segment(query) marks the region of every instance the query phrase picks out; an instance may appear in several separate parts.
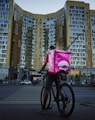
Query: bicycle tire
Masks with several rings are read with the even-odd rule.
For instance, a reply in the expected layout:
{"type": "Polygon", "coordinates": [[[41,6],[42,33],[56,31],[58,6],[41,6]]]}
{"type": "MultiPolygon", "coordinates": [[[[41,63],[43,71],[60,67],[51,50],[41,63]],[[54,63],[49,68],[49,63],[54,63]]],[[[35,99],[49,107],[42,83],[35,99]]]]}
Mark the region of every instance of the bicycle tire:
{"type": "MultiPolygon", "coordinates": [[[[48,97],[47,102],[45,108],[45,109],[49,109],[49,108],[51,104],[51,90],[48,94],[48,97]]],[[[40,100],[41,104],[41,107],[43,107],[43,99],[45,88],[45,86],[43,86],[41,90],[40,100]]]]}
{"type": "Polygon", "coordinates": [[[67,118],[68,117],[71,115],[74,109],[75,105],[75,98],[73,90],[71,86],[67,83],[63,83],[60,87],[59,90],[60,88],[59,92],[60,90],[59,95],[59,101],[58,99],[57,104],[59,111],[63,117],[67,118]],[[69,107],[70,105],[70,109],[69,107]]]}

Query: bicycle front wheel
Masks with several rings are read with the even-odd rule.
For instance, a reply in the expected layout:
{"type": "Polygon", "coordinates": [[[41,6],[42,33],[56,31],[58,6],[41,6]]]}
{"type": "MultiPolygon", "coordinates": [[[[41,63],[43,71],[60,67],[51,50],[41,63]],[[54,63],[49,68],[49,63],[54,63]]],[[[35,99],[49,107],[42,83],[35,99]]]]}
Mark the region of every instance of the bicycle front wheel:
{"type": "Polygon", "coordinates": [[[65,83],[63,83],[60,87],[59,97],[58,106],[59,111],[62,115],[62,116],[66,118],[67,117],[69,117],[72,113],[74,109],[75,103],[75,98],[74,93],[72,88],[69,84],[65,83]]]}
{"type": "MultiPolygon", "coordinates": [[[[44,96],[45,90],[45,86],[43,86],[41,90],[40,100],[41,104],[41,107],[43,107],[44,96]]],[[[51,90],[48,94],[48,98],[45,106],[46,109],[50,109],[49,108],[51,104],[51,90]]]]}

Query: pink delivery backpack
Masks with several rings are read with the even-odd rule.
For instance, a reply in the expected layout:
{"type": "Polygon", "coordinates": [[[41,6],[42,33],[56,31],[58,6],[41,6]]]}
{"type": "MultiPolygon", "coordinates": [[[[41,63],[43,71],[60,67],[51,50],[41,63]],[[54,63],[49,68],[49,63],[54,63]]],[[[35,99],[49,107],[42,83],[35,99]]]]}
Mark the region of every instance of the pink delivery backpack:
{"type": "Polygon", "coordinates": [[[51,74],[55,74],[61,70],[63,70],[68,74],[70,71],[70,60],[71,52],[67,51],[59,50],[50,50],[49,52],[49,56],[48,60],[49,58],[48,67],[48,72],[53,73],[51,74]]]}

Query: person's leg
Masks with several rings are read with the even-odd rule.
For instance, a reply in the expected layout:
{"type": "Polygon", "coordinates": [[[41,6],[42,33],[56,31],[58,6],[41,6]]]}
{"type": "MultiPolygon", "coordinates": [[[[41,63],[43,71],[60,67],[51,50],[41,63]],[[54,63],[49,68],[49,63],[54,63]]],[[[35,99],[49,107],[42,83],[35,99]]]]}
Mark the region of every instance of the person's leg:
{"type": "Polygon", "coordinates": [[[58,78],[59,80],[58,76],[55,77],[55,81],[56,91],[56,98],[58,98],[58,78]]]}

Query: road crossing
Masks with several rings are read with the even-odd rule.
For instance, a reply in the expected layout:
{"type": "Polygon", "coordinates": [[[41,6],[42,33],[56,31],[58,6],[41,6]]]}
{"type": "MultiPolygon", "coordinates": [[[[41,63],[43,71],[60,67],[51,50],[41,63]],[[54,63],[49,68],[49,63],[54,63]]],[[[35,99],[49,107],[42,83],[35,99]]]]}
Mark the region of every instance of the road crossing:
{"type": "MultiPolygon", "coordinates": [[[[43,86],[21,86],[21,88],[11,94],[3,99],[0,100],[0,104],[40,104],[40,95],[41,87],[43,86]]],[[[77,87],[73,88],[75,94],[76,104],[89,103],[93,103],[94,106],[95,102],[95,91],[93,89],[89,88],[82,88],[77,87]]]]}

